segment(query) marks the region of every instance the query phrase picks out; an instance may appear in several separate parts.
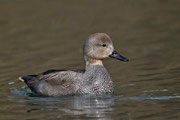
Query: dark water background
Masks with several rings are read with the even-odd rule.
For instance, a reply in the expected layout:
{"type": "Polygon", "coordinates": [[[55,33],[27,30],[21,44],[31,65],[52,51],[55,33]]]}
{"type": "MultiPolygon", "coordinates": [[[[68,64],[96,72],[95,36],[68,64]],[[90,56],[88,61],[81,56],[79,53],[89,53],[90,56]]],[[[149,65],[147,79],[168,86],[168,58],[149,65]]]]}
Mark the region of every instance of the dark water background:
{"type": "Polygon", "coordinates": [[[0,98],[0,120],[52,120],[61,119],[65,120],[72,119],[78,119],[129,120],[176,120],[180,119],[180,0],[115,0],[111,1],[105,0],[53,0],[1,0],[0,3],[0,98]],[[52,68],[75,69],[84,67],[84,63],[82,53],[82,46],[87,36],[96,32],[104,32],[110,35],[114,43],[115,49],[131,60],[128,64],[111,59],[104,60],[104,64],[110,73],[113,79],[115,87],[115,91],[114,95],[100,96],[70,96],[53,98],[49,97],[37,97],[31,96],[30,92],[24,83],[19,81],[18,77],[23,75],[41,72],[52,68]]]}

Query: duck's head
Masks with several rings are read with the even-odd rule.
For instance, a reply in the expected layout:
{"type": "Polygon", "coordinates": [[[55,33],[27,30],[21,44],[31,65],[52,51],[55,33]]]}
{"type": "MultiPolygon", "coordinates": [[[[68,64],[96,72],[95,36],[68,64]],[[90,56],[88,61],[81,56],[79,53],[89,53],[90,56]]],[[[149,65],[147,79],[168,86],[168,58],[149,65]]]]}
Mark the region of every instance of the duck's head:
{"type": "Polygon", "coordinates": [[[120,55],[120,54],[116,52],[113,46],[113,44],[110,37],[106,34],[104,33],[97,33],[90,35],[86,41],[83,48],[83,53],[86,61],[93,64],[102,64],[98,62],[105,58],[109,57],[117,59],[123,61],[127,62],[128,60],[128,59],[120,55]]]}

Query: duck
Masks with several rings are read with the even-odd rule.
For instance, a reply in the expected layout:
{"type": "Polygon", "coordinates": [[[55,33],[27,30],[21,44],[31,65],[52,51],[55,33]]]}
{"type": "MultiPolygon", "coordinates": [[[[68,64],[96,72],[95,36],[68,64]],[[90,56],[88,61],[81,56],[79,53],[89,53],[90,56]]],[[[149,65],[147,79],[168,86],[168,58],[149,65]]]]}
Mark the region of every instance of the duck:
{"type": "Polygon", "coordinates": [[[51,96],[72,95],[93,95],[113,93],[114,92],[114,88],[112,79],[110,75],[104,66],[102,62],[103,59],[108,58],[113,58],[117,59],[121,61],[127,62],[130,60],[129,59],[121,55],[114,49],[112,41],[110,37],[110,36],[105,33],[94,33],[88,37],[83,46],[83,52],[85,63],[85,69],[75,70],[70,70],[54,69],[48,70],[44,72],[36,74],[28,75],[20,77],[18,78],[22,81],[24,81],[31,90],[31,91],[37,95],[44,96],[51,96]]]}

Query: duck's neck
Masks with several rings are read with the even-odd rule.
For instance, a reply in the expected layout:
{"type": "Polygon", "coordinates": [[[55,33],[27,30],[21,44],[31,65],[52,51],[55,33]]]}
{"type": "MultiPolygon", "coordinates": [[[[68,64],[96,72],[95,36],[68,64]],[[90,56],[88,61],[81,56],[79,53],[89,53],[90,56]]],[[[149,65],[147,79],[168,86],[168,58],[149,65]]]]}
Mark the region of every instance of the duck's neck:
{"type": "Polygon", "coordinates": [[[91,65],[98,65],[103,66],[103,64],[101,60],[89,59],[84,61],[86,61],[86,68],[91,65]]]}

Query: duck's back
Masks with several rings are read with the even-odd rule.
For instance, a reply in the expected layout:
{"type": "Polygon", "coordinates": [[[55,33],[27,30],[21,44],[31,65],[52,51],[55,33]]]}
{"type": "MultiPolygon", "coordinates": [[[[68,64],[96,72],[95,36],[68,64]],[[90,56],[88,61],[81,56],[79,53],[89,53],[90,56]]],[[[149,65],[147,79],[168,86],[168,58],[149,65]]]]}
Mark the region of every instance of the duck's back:
{"type": "Polygon", "coordinates": [[[84,70],[67,71],[63,70],[49,70],[47,71],[37,75],[30,75],[21,77],[21,79],[23,79],[30,89],[35,93],[39,95],[48,96],[57,96],[61,95],[76,94],[75,92],[76,86],[75,84],[81,77],[84,71],[84,70]]]}

